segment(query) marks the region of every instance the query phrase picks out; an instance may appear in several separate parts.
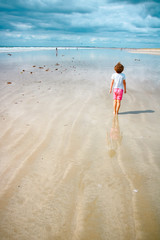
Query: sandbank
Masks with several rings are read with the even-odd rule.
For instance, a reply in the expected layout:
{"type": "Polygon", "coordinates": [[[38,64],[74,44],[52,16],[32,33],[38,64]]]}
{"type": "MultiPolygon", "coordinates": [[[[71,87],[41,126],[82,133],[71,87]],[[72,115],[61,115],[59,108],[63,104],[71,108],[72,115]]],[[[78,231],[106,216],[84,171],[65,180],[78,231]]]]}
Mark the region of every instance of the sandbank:
{"type": "Polygon", "coordinates": [[[127,49],[128,52],[133,53],[140,53],[147,54],[156,55],[160,55],[160,48],[140,48],[138,49],[127,49]]]}

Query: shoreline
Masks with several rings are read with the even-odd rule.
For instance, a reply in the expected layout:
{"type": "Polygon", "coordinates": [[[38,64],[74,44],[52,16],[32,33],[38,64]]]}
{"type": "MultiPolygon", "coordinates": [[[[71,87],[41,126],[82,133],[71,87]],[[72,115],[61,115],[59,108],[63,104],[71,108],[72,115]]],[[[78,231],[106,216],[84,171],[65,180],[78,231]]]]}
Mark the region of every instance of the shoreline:
{"type": "Polygon", "coordinates": [[[45,46],[40,46],[42,47],[36,46],[11,46],[13,47],[7,46],[0,46],[0,53],[17,52],[33,51],[48,50],[54,50],[58,49],[61,50],[70,50],[68,49],[74,50],[78,50],[87,49],[85,50],[92,49],[90,50],[97,49],[106,49],[119,50],[123,50],[127,51],[131,53],[140,53],[149,54],[160,55],[160,48],[132,48],[114,47],[98,47],[90,46],[92,47],[86,46],[71,46],[73,47],[65,46],[45,46]]]}

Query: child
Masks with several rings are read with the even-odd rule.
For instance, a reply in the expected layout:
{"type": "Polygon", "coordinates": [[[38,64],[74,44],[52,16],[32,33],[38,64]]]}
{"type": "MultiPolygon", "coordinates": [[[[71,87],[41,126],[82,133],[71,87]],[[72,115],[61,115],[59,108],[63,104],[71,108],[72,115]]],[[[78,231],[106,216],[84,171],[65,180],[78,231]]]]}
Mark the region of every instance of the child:
{"type": "Polygon", "coordinates": [[[112,87],[113,89],[114,106],[114,112],[112,113],[117,114],[118,114],[120,107],[123,94],[123,89],[125,94],[126,92],[126,87],[125,74],[121,72],[124,70],[124,67],[119,61],[116,66],[115,65],[114,70],[117,71],[113,74],[112,75],[111,80],[112,78],[110,89],[110,94],[112,91],[112,87]]]}

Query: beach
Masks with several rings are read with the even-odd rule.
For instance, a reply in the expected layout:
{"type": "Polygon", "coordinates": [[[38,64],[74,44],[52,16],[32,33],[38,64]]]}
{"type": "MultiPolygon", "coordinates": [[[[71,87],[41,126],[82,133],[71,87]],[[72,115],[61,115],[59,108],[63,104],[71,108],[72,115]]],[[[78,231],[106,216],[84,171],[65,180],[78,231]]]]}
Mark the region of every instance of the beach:
{"type": "Polygon", "coordinates": [[[160,88],[159,71],[160,55],[141,54],[141,52],[132,53],[118,49],[79,49],[59,48],[57,53],[55,48],[45,49],[8,49],[0,52],[0,88],[1,92],[0,99],[0,194],[0,240],[7,240],[113,240],[160,240],[160,188],[160,165],[159,158],[160,154],[159,143],[160,129],[159,125],[160,111],[160,99],[159,92],[160,88]],[[113,98],[109,91],[111,78],[115,64],[120,61],[125,65],[124,73],[126,74],[127,92],[123,97],[121,108],[118,116],[113,116],[113,98]]]}

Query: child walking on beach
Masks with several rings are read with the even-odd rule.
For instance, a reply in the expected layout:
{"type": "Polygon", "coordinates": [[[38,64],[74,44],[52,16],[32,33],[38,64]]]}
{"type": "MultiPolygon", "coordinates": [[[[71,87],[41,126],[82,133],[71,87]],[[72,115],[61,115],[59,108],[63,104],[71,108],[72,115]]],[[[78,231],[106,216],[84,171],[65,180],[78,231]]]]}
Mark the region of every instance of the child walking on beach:
{"type": "Polygon", "coordinates": [[[122,97],[123,95],[123,90],[125,94],[126,92],[126,86],[125,75],[126,74],[122,73],[124,69],[124,67],[119,61],[115,67],[114,68],[115,72],[116,73],[112,74],[111,80],[112,79],[110,87],[110,93],[112,92],[112,88],[113,88],[113,92],[114,106],[114,112],[112,113],[117,114],[118,114],[121,104],[122,97]]]}

